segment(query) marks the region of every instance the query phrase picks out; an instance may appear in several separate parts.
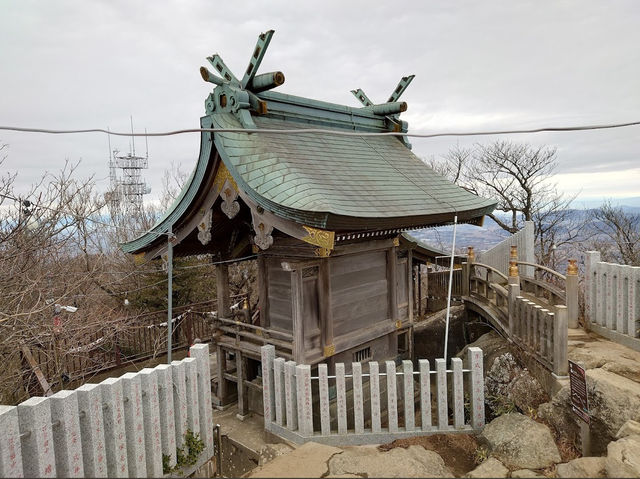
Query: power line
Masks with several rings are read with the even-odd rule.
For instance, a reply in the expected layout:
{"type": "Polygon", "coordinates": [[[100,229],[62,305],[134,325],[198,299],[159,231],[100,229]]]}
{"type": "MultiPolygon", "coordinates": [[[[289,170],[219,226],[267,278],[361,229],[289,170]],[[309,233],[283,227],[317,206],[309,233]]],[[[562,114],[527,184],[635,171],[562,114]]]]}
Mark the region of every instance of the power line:
{"type": "Polygon", "coordinates": [[[640,121],[594,125],[584,125],[560,127],[544,127],[529,129],[500,130],[467,132],[421,133],[386,132],[357,132],[346,130],[337,130],[317,128],[285,129],[235,128],[196,128],[184,129],[162,132],[150,132],[139,133],[119,132],[98,128],[68,130],[7,126],[0,126],[0,130],[30,133],[61,134],[102,133],[109,135],[135,137],[154,137],[171,136],[189,133],[246,133],[289,134],[334,134],[340,136],[387,136],[423,138],[429,138],[451,136],[479,136],[513,134],[522,134],[546,132],[561,132],[595,130],[627,127],[640,125],[640,121]]]}

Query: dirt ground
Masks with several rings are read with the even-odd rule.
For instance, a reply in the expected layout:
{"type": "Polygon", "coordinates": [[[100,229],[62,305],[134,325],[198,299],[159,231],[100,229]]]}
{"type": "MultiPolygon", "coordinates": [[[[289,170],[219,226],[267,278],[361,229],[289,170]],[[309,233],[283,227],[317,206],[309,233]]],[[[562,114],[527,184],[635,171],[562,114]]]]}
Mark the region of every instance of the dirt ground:
{"type": "Polygon", "coordinates": [[[466,434],[435,434],[437,435],[421,436],[397,440],[387,444],[379,446],[379,450],[386,451],[398,447],[406,448],[412,445],[419,445],[440,455],[449,469],[458,477],[462,477],[477,466],[475,462],[475,453],[479,446],[478,442],[473,436],[466,434]]]}

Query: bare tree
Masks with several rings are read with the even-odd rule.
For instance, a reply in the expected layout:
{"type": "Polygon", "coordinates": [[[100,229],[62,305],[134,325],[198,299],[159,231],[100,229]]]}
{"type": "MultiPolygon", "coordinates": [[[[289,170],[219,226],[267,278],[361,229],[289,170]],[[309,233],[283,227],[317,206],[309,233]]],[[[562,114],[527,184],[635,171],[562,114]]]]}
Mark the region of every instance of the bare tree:
{"type": "Polygon", "coordinates": [[[495,199],[497,203],[496,210],[508,214],[507,218],[494,212],[488,215],[493,220],[503,229],[512,234],[518,231],[526,221],[534,221],[537,255],[540,263],[556,267],[556,261],[561,261],[565,258],[558,258],[557,251],[567,251],[564,247],[579,239],[584,232],[584,223],[569,209],[574,197],[565,197],[550,180],[556,165],[556,149],[551,147],[538,147],[506,141],[497,141],[486,146],[477,144],[473,149],[465,149],[456,145],[443,158],[442,163],[426,162],[435,166],[435,170],[469,191],[481,196],[495,199]]]}
{"type": "Polygon", "coordinates": [[[609,200],[599,208],[592,210],[591,217],[593,226],[599,234],[599,240],[604,240],[604,249],[603,253],[611,259],[627,265],[640,266],[640,214],[636,214],[625,212],[623,208],[613,206],[609,200]],[[607,242],[612,248],[606,248],[607,242]]]}

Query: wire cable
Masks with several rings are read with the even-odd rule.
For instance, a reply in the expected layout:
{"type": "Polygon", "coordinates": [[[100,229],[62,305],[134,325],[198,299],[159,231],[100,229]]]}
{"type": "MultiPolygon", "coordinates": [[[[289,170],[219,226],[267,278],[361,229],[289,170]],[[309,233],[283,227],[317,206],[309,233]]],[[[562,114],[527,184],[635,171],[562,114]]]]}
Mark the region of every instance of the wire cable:
{"type": "Polygon", "coordinates": [[[342,130],[315,128],[291,129],[227,128],[196,128],[184,129],[162,132],[146,132],[142,133],[126,132],[115,132],[107,129],[97,128],[66,130],[10,126],[0,126],[0,130],[30,133],[61,134],[102,133],[109,135],[133,137],[152,137],[171,136],[189,133],[237,133],[302,134],[314,133],[323,134],[334,134],[340,136],[403,136],[417,138],[430,138],[452,136],[479,136],[513,134],[522,134],[546,132],[560,132],[594,130],[618,128],[640,125],[640,121],[593,125],[585,125],[558,127],[543,127],[527,129],[498,130],[467,132],[422,133],[394,132],[357,132],[346,130],[342,130]]]}

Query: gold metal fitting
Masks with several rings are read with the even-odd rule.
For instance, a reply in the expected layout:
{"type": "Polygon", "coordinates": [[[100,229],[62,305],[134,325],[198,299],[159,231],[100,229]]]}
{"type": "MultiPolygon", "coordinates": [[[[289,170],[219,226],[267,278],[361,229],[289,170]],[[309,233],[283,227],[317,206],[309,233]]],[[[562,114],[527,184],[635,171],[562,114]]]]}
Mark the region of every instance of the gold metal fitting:
{"type": "Polygon", "coordinates": [[[577,260],[575,259],[569,259],[568,262],[567,271],[567,275],[575,276],[578,275],[578,271],[577,260]]]}
{"type": "Polygon", "coordinates": [[[249,305],[248,298],[245,297],[243,304],[243,309],[247,310],[248,308],[249,310],[249,305]]]}
{"type": "Polygon", "coordinates": [[[324,352],[323,350],[324,357],[329,357],[334,355],[335,353],[335,346],[336,345],[332,344],[324,347],[324,352]]]}
{"type": "Polygon", "coordinates": [[[402,322],[401,320],[397,320],[395,323],[396,329],[400,329],[402,326],[402,322]]]}
{"type": "Polygon", "coordinates": [[[469,245],[468,250],[467,256],[467,260],[469,263],[473,263],[475,260],[475,256],[474,247],[469,245]]]}
{"type": "Polygon", "coordinates": [[[517,251],[517,247],[516,245],[512,245],[510,248],[510,259],[515,260],[517,260],[518,256],[517,251]]]}
{"type": "Polygon", "coordinates": [[[509,266],[509,276],[516,277],[514,276],[519,276],[519,272],[517,264],[515,261],[510,261],[509,266]]]}
{"type": "Polygon", "coordinates": [[[398,247],[400,244],[399,238],[397,237],[393,239],[393,245],[396,247],[398,247]]]}

